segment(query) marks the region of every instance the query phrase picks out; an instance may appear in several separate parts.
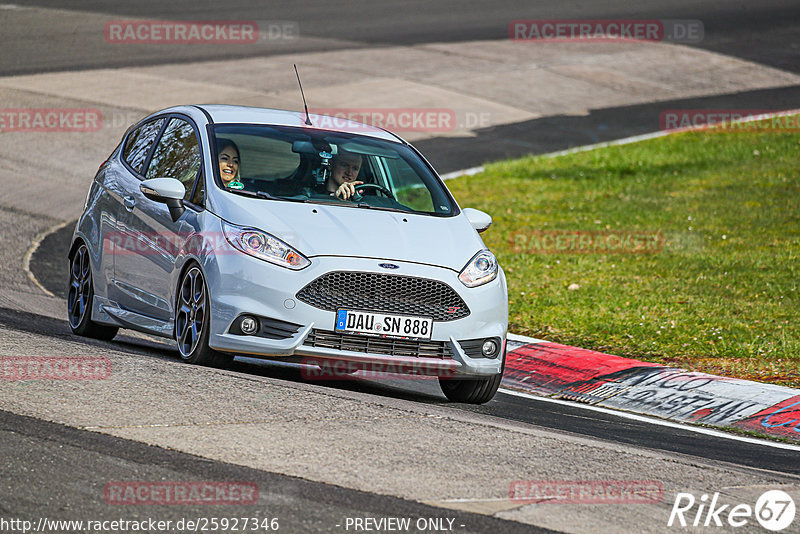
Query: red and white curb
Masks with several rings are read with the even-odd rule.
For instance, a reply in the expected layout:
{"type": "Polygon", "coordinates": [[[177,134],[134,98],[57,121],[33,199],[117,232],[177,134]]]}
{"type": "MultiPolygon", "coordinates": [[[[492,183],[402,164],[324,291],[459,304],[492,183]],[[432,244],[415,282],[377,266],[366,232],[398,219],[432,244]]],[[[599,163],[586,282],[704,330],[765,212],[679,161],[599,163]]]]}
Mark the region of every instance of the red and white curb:
{"type": "Polygon", "coordinates": [[[720,427],[739,428],[770,436],[800,441],[800,390],[781,386],[684,370],[526,337],[509,334],[505,370],[502,384],[505,388],[532,393],[552,398],[575,401],[595,406],[643,414],[684,423],[700,423],[720,427]]]}

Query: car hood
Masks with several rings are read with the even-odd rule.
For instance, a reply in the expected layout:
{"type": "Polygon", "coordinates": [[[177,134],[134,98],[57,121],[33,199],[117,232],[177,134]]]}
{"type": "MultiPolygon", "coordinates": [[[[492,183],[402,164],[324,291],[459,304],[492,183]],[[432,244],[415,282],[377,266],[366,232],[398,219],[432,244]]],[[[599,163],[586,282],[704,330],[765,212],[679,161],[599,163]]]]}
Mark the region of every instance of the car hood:
{"type": "Polygon", "coordinates": [[[354,207],[257,199],[227,193],[215,202],[214,211],[221,218],[233,224],[260,229],[281,239],[308,257],[327,256],[363,257],[428,264],[460,271],[478,250],[485,248],[483,241],[470,224],[463,213],[453,217],[438,217],[354,207]]]}

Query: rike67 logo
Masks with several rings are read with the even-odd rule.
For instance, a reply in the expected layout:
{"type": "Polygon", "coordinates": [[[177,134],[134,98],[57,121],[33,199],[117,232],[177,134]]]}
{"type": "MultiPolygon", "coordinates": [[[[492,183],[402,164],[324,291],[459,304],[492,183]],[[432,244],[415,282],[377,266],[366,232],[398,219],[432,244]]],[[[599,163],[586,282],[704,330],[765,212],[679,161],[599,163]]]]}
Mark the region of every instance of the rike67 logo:
{"type": "Polygon", "coordinates": [[[722,527],[726,524],[736,528],[746,526],[754,519],[765,529],[776,532],[784,530],[791,525],[795,517],[796,509],[794,501],[788,493],[780,490],[769,490],[759,496],[754,506],[742,503],[734,506],[720,503],[720,493],[716,492],[709,498],[709,494],[703,494],[698,500],[692,493],[677,493],[668,521],[667,526],[722,527]]]}

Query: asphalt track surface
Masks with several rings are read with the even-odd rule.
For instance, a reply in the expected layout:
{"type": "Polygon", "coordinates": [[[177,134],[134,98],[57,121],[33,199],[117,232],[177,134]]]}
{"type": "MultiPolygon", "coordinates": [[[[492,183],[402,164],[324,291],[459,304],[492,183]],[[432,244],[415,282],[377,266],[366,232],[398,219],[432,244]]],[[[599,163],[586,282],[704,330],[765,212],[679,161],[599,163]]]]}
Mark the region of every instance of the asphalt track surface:
{"type": "MultiPolygon", "coordinates": [[[[155,46],[151,45],[107,46],[97,40],[97,28],[82,28],[80,20],[61,25],[57,11],[43,26],[38,20],[30,26],[4,28],[4,53],[0,55],[0,75],[173,63],[180,61],[212,60],[354,48],[502,39],[508,37],[508,22],[517,19],[663,19],[700,20],[704,25],[704,37],[700,42],[689,45],[796,73],[800,71],[800,3],[792,0],[773,0],[761,2],[702,1],[612,1],[599,4],[587,1],[568,3],[552,1],[534,3],[523,0],[489,2],[450,0],[431,2],[427,0],[375,2],[271,2],[259,6],[246,2],[161,2],[152,0],[130,3],[35,1],[23,0],[16,5],[50,7],[78,13],[100,14],[110,22],[125,17],[156,19],[287,21],[297,23],[302,38],[272,46],[252,45],[155,46]]],[[[472,167],[488,162],[533,153],[542,153],[651,132],[660,129],[654,118],[665,109],[800,109],[800,86],[733,93],[714,96],[596,110],[585,116],[552,116],[477,130],[473,137],[424,139],[415,143],[440,173],[472,167]]]]}
{"type": "MultiPolygon", "coordinates": [[[[322,1],[285,1],[253,2],[238,0],[228,2],[180,0],[169,2],[154,0],[120,3],[99,1],[19,0],[13,4],[109,15],[109,21],[124,17],[172,20],[245,20],[298,22],[302,37],[336,40],[339,48],[500,39],[508,38],[508,22],[518,19],[689,19],[702,21],[705,29],[703,40],[694,46],[794,72],[800,72],[799,22],[800,4],[792,0],[770,0],[751,2],[723,0],[637,1],[623,0],[562,2],[558,1],[500,0],[491,2],[474,0],[392,0],[379,2],[360,0],[344,2],[322,1]]],[[[9,43],[0,59],[0,74],[11,74],[167,63],[182,60],[243,57],[331,49],[330,40],[308,45],[301,39],[296,43],[265,51],[263,47],[242,51],[242,47],[187,47],[179,52],[149,47],[123,53],[109,52],[73,28],[54,25],[41,32],[32,32],[30,28],[9,28],[4,39],[9,43]],[[54,50],[52,43],[55,37],[61,45],[54,50]]]]}
{"type": "MultiPolygon", "coordinates": [[[[654,450],[663,450],[723,463],[792,474],[800,474],[800,465],[797,461],[798,451],[776,448],[766,443],[762,445],[695,433],[688,428],[680,429],[631,420],[612,414],[588,412],[578,404],[571,406],[542,403],[500,392],[491,402],[481,406],[453,404],[453,409],[484,414],[576,435],[580,435],[607,441],[623,443],[654,450]]],[[[435,382],[355,380],[317,382],[324,386],[425,403],[441,404],[447,402],[435,382]]],[[[74,339],[65,321],[4,308],[0,308],[0,325],[15,329],[62,339],[74,339]]],[[[107,342],[87,340],[87,343],[113,347],[118,350],[155,358],[173,360],[175,365],[182,365],[175,350],[158,341],[151,343],[126,336],[123,330],[115,341],[107,342]]],[[[252,359],[236,360],[229,369],[245,376],[263,376],[292,381],[304,381],[297,368],[272,365],[252,359]]]]}
{"type": "MultiPolygon", "coordinates": [[[[137,2],[128,6],[93,2],[21,2],[14,3],[123,17],[208,20],[299,20],[304,36],[318,37],[320,42],[273,50],[190,47],[180,51],[130,47],[112,54],[53,20],[48,32],[19,28],[5,29],[4,54],[0,55],[0,75],[167,63],[324,49],[504,38],[509,20],[524,18],[674,18],[703,20],[706,38],[695,46],[800,73],[800,5],[796,1],[740,2],[605,2],[601,6],[586,2],[437,2],[272,3],[258,7],[242,2],[137,2]],[[52,47],[54,35],[61,46],[52,47]]],[[[170,468],[173,479],[200,477],[233,480],[258,480],[260,487],[270,487],[277,500],[273,511],[310,531],[324,531],[344,515],[456,516],[474,532],[534,532],[534,527],[471,514],[441,510],[416,503],[268,473],[147,446],[143,444],[0,412],[0,457],[8,460],[3,463],[3,494],[16,487],[27,491],[0,505],[0,513],[40,515],[42,510],[86,508],[88,500],[70,496],[78,472],[90,485],[92,480],[119,480],[132,473],[139,479],[152,479],[170,468]]],[[[599,440],[685,455],[740,469],[754,468],[790,474],[800,474],[796,451],[729,440],[582,410],[580,406],[547,405],[500,393],[492,402],[480,407],[452,405],[452,410],[471,411],[599,440]]],[[[597,110],[580,117],[550,117],[487,129],[471,139],[429,139],[415,143],[443,173],[496,159],[528,153],[540,153],[657,130],[657,125],[647,123],[666,104],[644,105],[597,110]]],[[[800,107],[800,86],[670,102],[669,107],[704,108],[800,107]]],[[[364,381],[326,383],[332,387],[440,405],[445,400],[435,388],[406,386],[364,381]]],[[[69,228],[54,235],[31,264],[45,286],[59,293],[66,267],[62,254],[69,228]]],[[[0,309],[0,326],[59,339],[73,338],[65,321],[4,309],[0,309]]],[[[106,345],[152,358],[168,359],[181,366],[175,352],[160,344],[124,336],[106,345]]],[[[295,381],[301,380],[297,370],[236,361],[231,368],[236,373],[295,381]]],[[[169,519],[170,510],[159,510],[158,519],[169,519]]]]}
{"type": "Polygon", "coordinates": [[[34,518],[50,515],[51,520],[67,510],[80,511],[80,517],[104,520],[117,519],[124,514],[110,515],[105,501],[96,497],[104,494],[104,485],[98,481],[120,481],[132,477],[142,480],[164,480],[181,481],[204,480],[246,482],[258,485],[259,495],[268,494],[268,507],[244,508],[240,505],[215,506],[212,513],[206,505],[182,506],[153,506],[144,511],[125,510],[124,518],[129,521],[153,518],[159,521],[178,521],[182,518],[223,517],[256,517],[259,521],[277,518],[283,532],[342,532],[347,517],[384,517],[445,518],[452,519],[455,531],[467,533],[502,532],[514,533],[546,533],[554,531],[477,514],[446,510],[407,500],[311,482],[296,478],[202,458],[101,434],[84,431],[0,410],[0,450],[5,466],[4,479],[22,491],[12,496],[5,496],[0,512],[12,512],[15,517],[34,518]],[[74,491],[79,485],[84,491],[74,491]]]}

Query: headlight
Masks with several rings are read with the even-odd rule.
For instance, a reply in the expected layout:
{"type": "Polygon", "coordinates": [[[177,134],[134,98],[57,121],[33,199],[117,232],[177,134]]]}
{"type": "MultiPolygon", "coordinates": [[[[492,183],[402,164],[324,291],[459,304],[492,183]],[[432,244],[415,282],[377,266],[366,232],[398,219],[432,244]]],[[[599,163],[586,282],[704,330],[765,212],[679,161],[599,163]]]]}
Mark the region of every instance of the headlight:
{"type": "Polygon", "coordinates": [[[293,248],[277,238],[265,232],[255,229],[236,226],[223,221],[222,225],[224,234],[229,243],[238,250],[244,253],[274,264],[294,270],[300,270],[310,265],[310,261],[293,248]]]}
{"type": "Polygon", "coordinates": [[[498,263],[494,255],[488,250],[484,250],[477,253],[462,270],[459,275],[459,279],[466,287],[476,287],[487,283],[495,279],[498,273],[498,263]]]}

